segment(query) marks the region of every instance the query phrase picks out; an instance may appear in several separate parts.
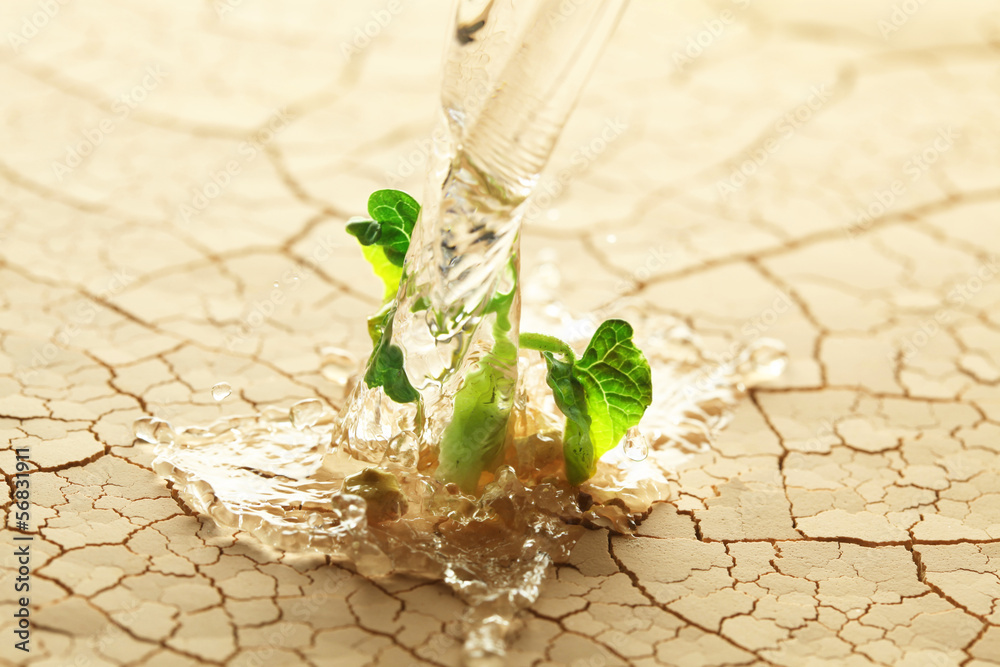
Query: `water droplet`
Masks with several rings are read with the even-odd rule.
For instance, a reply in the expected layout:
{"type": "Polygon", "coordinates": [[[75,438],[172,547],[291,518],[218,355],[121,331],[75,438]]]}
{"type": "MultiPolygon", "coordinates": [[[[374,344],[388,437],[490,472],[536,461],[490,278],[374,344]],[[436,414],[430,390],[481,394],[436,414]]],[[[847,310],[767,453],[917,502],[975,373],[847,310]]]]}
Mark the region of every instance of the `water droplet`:
{"type": "Polygon", "coordinates": [[[408,469],[415,470],[416,468],[419,456],[419,444],[415,436],[410,433],[404,432],[393,437],[388,446],[383,457],[383,463],[390,463],[403,468],[408,469]]]}
{"type": "Polygon", "coordinates": [[[649,445],[645,435],[636,427],[627,430],[623,443],[624,454],[630,459],[637,462],[645,460],[648,456],[649,452],[649,445]]]}
{"type": "Polygon", "coordinates": [[[167,421],[152,417],[144,417],[135,421],[133,425],[133,431],[136,437],[146,442],[153,444],[169,444],[173,442],[175,435],[172,426],[167,421]]]}
{"type": "Polygon", "coordinates": [[[157,443],[166,444],[172,444],[175,438],[175,434],[171,425],[165,421],[159,421],[154,430],[154,438],[157,443]]]}
{"type": "Polygon", "coordinates": [[[150,443],[156,443],[153,435],[154,429],[152,425],[153,417],[143,417],[136,420],[133,424],[133,432],[137,438],[150,443]]]}
{"type": "Polygon", "coordinates": [[[212,388],[212,396],[215,401],[220,402],[232,394],[232,388],[230,384],[223,382],[215,384],[212,388]]]}
{"type": "Polygon", "coordinates": [[[290,420],[293,426],[299,430],[315,425],[321,416],[324,410],[323,403],[315,399],[307,399],[294,404],[290,409],[289,414],[290,420]]]}
{"type": "Polygon", "coordinates": [[[273,284],[274,289],[279,287],[279,283],[277,281],[273,282],[273,284]]]}
{"type": "Polygon", "coordinates": [[[506,489],[518,484],[518,480],[514,471],[510,466],[504,466],[496,471],[494,482],[497,486],[506,489]]]}
{"type": "Polygon", "coordinates": [[[362,497],[351,494],[346,494],[340,493],[333,496],[331,500],[331,508],[340,520],[342,526],[349,530],[358,526],[366,521],[366,503],[362,497]]]}
{"type": "Polygon", "coordinates": [[[787,354],[784,344],[777,340],[765,338],[756,341],[749,345],[740,356],[738,370],[747,383],[751,385],[774,379],[780,376],[786,368],[788,360],[787,354]]]}
{"type": "Polygon", "coordinates": [[[351,374],[357,370],[358,364],[354,356],[347,351],[334,347],[320,348],[321,362],[320,372],[325,378],[335,383],[345,385],[351,374]]]}

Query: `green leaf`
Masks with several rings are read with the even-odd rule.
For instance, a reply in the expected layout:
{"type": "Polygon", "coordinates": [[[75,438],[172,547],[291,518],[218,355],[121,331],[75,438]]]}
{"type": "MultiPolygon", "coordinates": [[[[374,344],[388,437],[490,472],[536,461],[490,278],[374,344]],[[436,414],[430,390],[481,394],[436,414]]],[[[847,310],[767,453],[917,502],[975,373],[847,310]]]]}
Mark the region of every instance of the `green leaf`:
{"type": "Polygon", "coordinates": [[[410,382],[404,368],[404,353],[400,347],[390,344],[392,320],[395,312],[395,297],[402,279],[403,263],[420,209],[419,203],[405,193],[393,190],[380,190],[371,195],[368,202],[368,210],[371,220],[357,219],[347,222],[346,231],[357,239],[362,246],[362,252],[383,284],[383,307],[368,319],[368,330],[374,346],[364,379],[369,388],[381,387],[389,398],[399,403],[419,401],[419,394],[410,382]]]}
{"type": "Polygon", "coordinates": [[[345,229],[351,235],[356,237],[362,246],[370,246],[376,243],[381,237],[381,225],[373,220],[369,220],[359,219],[348,222],[345,229]]]}
{"type": "Polygon", "coordinates": [[[652,385],[650,368],[644,356],[632,341],[633,330],[627,322],[615,319],[606,321],[598,328],[581,358],[576,360],[569,346],[557,339],[539,334],[524,334],[522,344],[527,339],[529,348],[541,350],[548,367],[547,382],[552,390],[557,406],[568,417],[563,439],[567,478],[574,486],[579,484],[595,474],[597,460],[617,445],[628,429],[638,424],[652,400],[652,385]]]}
{"type": "Polygon", "coordinates": [[[394,301],[384,303],[382,308],[367,319],[368,331],[374,347],[377,346],[383,334],[384,330],[394,313],[394,301]]]}
{"type": "Polygon", "coordinates": [[[402,275],[402,268],[394,264],[388,259],[384,248],[373,245],[362,246],[362,253],[371,265],[374,272],[382,281],[384,286],[383,301],[387,303],[395,298],[402,275]]]}
{"type": "Polygon", "coordinates": [[[493,329],[494,346],[469,371],[455,397],[453,416],[443,434],[438,456],[437,477],[447,482],[454,482],[466,492],[474,493],[482,472],[493,467],[501,453],[505,440],[511,405],[510,401],[516,385],[517,347],[510,338],[511,329],[510,312],[516,290],[516,282],[509,292],[495,294],[484,310],[484,315],[496,314],[493,329]]]}
{"type": "Polygon", "coordinates": [[[414,402],[420,398],[419,394],[410,382],[403,366],[404,362],[404,355],[402,349],[395,345],[390,344],[393,311],[389,310],[385,318],[384,329],[369,360],[364,380],[370,388],[382,387],[387,396],[398,403],[414,402]]]}
{"type": "Polygon", "coordinates": [[[402,266],[420,210],[419,204],[408,194],[394,190],[378,190],[369,197],[368,210],[372,220],[352,219],[346,224],[346,231],[357,239],[362,246],[363,253],[384,285],[384,302],[389,302],[395,297],[402,277],[402,266]]]}
{"type": "Polygon", "coordinates": [[[401,268],[410,243],[412,233],[420,211],[420,207],[416,200],[404,192],[386,189],[377,191],[370,196],[368,203],[368,211],[373,220],[380,224],[380,234],[376,242],[384,248],[387,258],[395,265],[401,268]]]}
{"type": "Polygon", "coordinates": [[[652,400],[652,384],[650,367],[642,353],[632,342],[633,328],[623,320],[613,319],[603,322],[593,336],[588,347],[573,369],[573,374],[583,387],[589,417],[591,421],[589,431],[590,450],[573,442],[568,447],[564,446],[569,481],[577,485],[594,474],[597,460],[617,445],[628,429],[638,424],[652,400]]]}
{"type": "Polygon", "coordinates": [[[510,407],[498,401],[498,392],[503,390],[505,377],[509,377],[508,384],[512,387],[516,378],[510,375],[510,370],[493,366],[490,360],[484,358],[466,376],[462,386],[456,395],[453,416],[443,435],[439,451],[438,477],[447,482],[454,482],[463,490],[470,493],[475,492],[481,473],[494,464],[505,440],[510,407]]]}

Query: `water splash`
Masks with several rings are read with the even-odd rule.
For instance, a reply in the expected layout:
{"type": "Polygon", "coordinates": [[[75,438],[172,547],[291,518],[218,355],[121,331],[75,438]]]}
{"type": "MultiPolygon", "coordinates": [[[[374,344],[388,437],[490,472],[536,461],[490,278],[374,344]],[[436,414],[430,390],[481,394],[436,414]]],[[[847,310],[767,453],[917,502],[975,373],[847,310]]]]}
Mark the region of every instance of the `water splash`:
{"type": "MultiPolygon", "coordinates": [[[[545,382],[546,367],[538,353],[522,352],[519,358],[519,381],[512,411],[512,438],[503,464],[477,498],[434,478],[414,436],[403,431],[392,438],[377,467],[390,483],[364,475],[374,464],[355,458],[334,439],[341,427],[337,411],[315,399],[299,402],[290,409],[269,408],[256,415],[229,417],[208,426],[173,429],[164,421],[146,417],[136,422],[137,437],[156,444],[155,470],[171,481],[186,504],[224,526],[240,529],[279,549],[296,552],[315,551],[352,563],[364,577],[407,575],[443,580],[468,603],[466,653],[469,659],[502,653],[517,625],[517,613],[535,601],[549,565],[565,560],[586,526],[630,533],[655,503],[669,499],[676,472],[695,453],[711,446],[712,438],[730,419],[733,407],[749,386],[774,376],[785,362],[780,343],[760,340],[727,358],[711,354],[685,325],[668,317],[639,315],[628,302],[602,314],[628,317],[634,326],[636,344],[647,353],[653,373],[655,401],[638,428],[630,430],[620,446],[600,459],[596,475],[577,489],[563,480],[560,434],[564,420],[545,382]]],[[[534,301],[524,315],[530,320],[585,333],[588,319],[575,317],[555,301],[534,301]]],[[[346,396],[351,382],[339,385],[346,396]]]]}
{"type": "MultiPolygon", "coordinates": [[[[464,377],[496,345],[497,315],[485,306],[499,294],[513,294],[507,341],[516,346],[520,313],[518,239],[524,206],[588,72],[625,3],[620,0],[526,0],[510,3],[460,2],[442,92],[445,138],[436,146],[421,212],[385,336],[404,352],[406,373],[422,400],[401,405],[357,379],[362,371],[346,352],[321,348],[321,374],[343,390],[346,408],[338,413],[314,398],[246,417],[229,417],[209,426],[174,429],[153,417],[136,422],[136,436],[156,445],[155,470],[172,482],[183,501],[222,525],[244,530],[263,542],[288,551],[316,551],[353,564],[363,576],[409,575],[443,580],[468,602],[466,653],[468,661],[502,655],[521,611],[535,601],[549,565],[567,559],[577,537],[589,526],[629,533],[656,502],[668,499],[676,470],[695,451],[709,447],[714,434],[729,421],[732,407],[748,386],[779,374],[785,362],[780,348],[762,340],[729,359],[712,356],[680,321],[649,315],[624,298],[602,314],[629,319],[652,368],[654,401],[639,426],[599,462],[595,476],[577,488],[565,482],[561,437],[564,422],[545,380],[546,365],[538,353],[523,351],[502,370],[510,381],[497,401],[509,417],[503,461],[481,479],[477,496],[436,478],[437,452],[464,377]]],[[[526,288],[526,321],[582,350],[599,321],[570,313],[556,301],[559,272],[553,264],[526,288]]]]}
{"type": "Polygon", "coordinates": [[[489,0],[465,0],[457,3],[453,30],[447,42],[441,93],[441,119],[430,159],[419,220],[414,228],[402,276],[384,335],[386,342],[401,353],[406,374],[420,402],[396,403],[379,387],[358,383],[347,401],[340,438],[355,457],[378,463],[391,439],[403,431],[419,440],[421,459],[434,459],[442,446],[440,435],[453,419],[455,399],[466,378],[483,364],[503,379],[491,385],[497,424],[511,415],[518,368],[513,355],[490,355],[497,348],[517,348],[519,328],[519,232],[529,197],[592,68],[623,12],[626,0],[514,0],[497,4],[489,0]],[[489,307],[500,295],[512,293],[507,326],[497,327],[502,315],[489,307]]]}
{"type": "Polygon", "coordinates": [[[289,413],[290,423],[297,429],[301,430],[309,428],[313,426],[322,418],[324,411],[324,407],[323,403],[315,399],[307,399],[296,403],[290,408],[289,413]]]}
{"type": "Polygon", "coordinates": [[[346,385],[354,373],[358,372],[358,360],[350,353],[337,347],[325,346],[319,349],[320,359],[320,372],[326,380],[338,385],[346,385]]]}
{"type": "Polygon", "coordinates": [[[133,431],[136,437],[148,443],[156,444],[160,443],[171,444],[174,440],[176,434],[170,423],[164,420],[152,417],[144,417],[136,420],[133,424],[133,431]]]}
{"type": "Polygon", "coordinates": [[[628,430],[622,444],[624,454],[631,460],[637,462],[645,461],[649,454],[649,445],[645,436],[639,429],[634,427],[628,430]]]}

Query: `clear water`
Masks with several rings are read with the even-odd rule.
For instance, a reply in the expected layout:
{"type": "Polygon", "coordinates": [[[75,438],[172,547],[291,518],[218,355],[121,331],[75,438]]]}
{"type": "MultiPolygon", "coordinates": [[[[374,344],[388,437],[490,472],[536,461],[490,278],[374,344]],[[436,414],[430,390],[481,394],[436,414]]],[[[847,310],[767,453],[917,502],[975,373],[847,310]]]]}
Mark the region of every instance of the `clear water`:
{"type": "MultiPolygon", "coordinates": [[[[708,447],[746,387],[779,374],[785,364],[780,344],[761,340],[732,359],[715,359],[679,321],[645,315],[623,300],[614,315],[630,320],[653,369],[654,401],[641,424],[599,463],[597,475],[578,488],[563,481],[560,435],[564,421],[545,382],[546,368],[538,353],[525,352],[501,371],[508,381],[494,399],[509,417],[503,461],[468,494],[434,474],[442,435],[453,414],[455,396],[468,372],[493,348],[496,316],[485,309],[490,298],[519,288],[518,237],[526,201],[593,62],[625,3],[579,0],[563,15],[567,3],[544,0],[495,3],[484,0],[459,2],[453,39],[449,40],[442,97],[444,138],[437,146],[388,336],[404,351],[406,373],[422,400],[400,405],[360,380],[364,368],[340,349],[324,349],[321,374],[344,391],[342,405],[328,405],[315,399],[199,427],[177,428],[151,417],[135,422],[136,436],[156,445],[155,470],[171,481],[189,507],[285,551],[317,551],[353,564],[363,576],[403,574],[443,580],[469,603],[466,654],[470,662],[502,655],[517,622],[517,612],[535,601],[549,565],[567,558],[580,532],[596,526],[628,533],[656,502],[669,499],[671,479],[692,451],[708,447]]],[[[558,268],[541,266],[524,315],[532,330],[557,335],[582,349],[597,323],[569,314],[557,301],[558,268]]],[[[521,304],[515,295],[508,335],[516,345],[521,304]]],[[[231,386],[221,382],[211,392],[217,401],[228,397],[231,386]]]]}
{"type": "MultiPolygon", "coordinates": [[[[626,306],[623,313],[636,327],[636,342],[648,355],[654,376],[654,402],[639,427],[599,462],[597,475],[577,489],[560,480],[562,418],[544,381],[546,367],[537,353],[522,353],[518,365],[520,378],[511,415],[513,444],[504,463],[477,498],[436,480],[431,469],[420,466],[419,443],[406,433],[397,434],[378,460],[378,467],[395,475],[407,504],[398,520],[369,521],[364,498],[341,491],[345,478],[372,465],[336,439],[343,428],[337,408],[308,399],[287,410],[269,409],[255,415],[226,418],[206,427],[171,428],[166,422],[147,418],[136,423],[138,437],[157,444],[155,470],[171,481],[186,504],[222,525],[246,531],[265,543],[286,551],[317,551],[353,564],[363,576],[376,577],[403,574],[443,580],[469,603],[466,651],[470,658],[501,654],[517,624],[517,612],[535,601],[549,565],[566,559],[579,535],[589,526],[629,533],[655,503],[670,499],[670,482],[691,454],[711,446],[713,436],[728,423],[733,407],[750,385],[775,377],[785,366],[781,344],[762,339],[733,358],[714,357],[682,323],[667,318],[638,316],[626,306]]],[[[582,331],[579,321],[553,301],[528,318],[549,323],[548,330],[582,331]]],[[[357,376],[343,382],[346,401],[357,376]]],[[[335,364],[344,354],[330,349],[335,364]]]]}
{"type": "Polygon", "coordinates": [[[232,392],[232,387],[228,383],[220,382],[213,386],[211,391],[213,399],[218,402],[225,400],[232,392]]]}

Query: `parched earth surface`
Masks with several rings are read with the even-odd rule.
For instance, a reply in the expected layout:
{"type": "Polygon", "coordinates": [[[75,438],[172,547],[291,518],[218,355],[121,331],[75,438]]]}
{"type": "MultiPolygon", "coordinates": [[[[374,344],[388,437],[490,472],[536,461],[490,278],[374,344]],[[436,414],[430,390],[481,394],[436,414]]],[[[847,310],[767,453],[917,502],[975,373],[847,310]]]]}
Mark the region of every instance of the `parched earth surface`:
{"type": "MultiPolygon", "coordinates": [[[[523,239],[525,276],[545,264],[559,267],[562,299],[579,314],[628,296],[650,311],[679,316],[721,353],[765,335],[786,341],[790,362],[787,374],[752,393],[718,442],[679,472],[671,502],[657,506],[635,538],[588,532],[568,564],[556,567],[510,653],[516,665],[998,665],[1000,656],[1000,14],[995,1],[635,1],[601,61],[551,163],[523,239]]],[[[189,425],[309,397],[342,400],[319,361],[327,345],[365,355],[364,316],[377,305],[379,290],[342,227],[374,189],[395,185],[419,193],[436,104],[448,3],[227,0],[139,3],[118,0],[4,0],[0,13],[0,466],[6,475],[0,657],[7,665],[456,665],[462,605],[441,585],[410,580],[370,581],[315,556],[283,556],[188,512],[150,468],[153,447],[132,437],[131,423],[145,414],[189,425]],[[14,651],[14,447],[30,450],[31,652],[14,651]],[[234,393],[219,404],[210,389],[224,380],[234,393]]]]}

